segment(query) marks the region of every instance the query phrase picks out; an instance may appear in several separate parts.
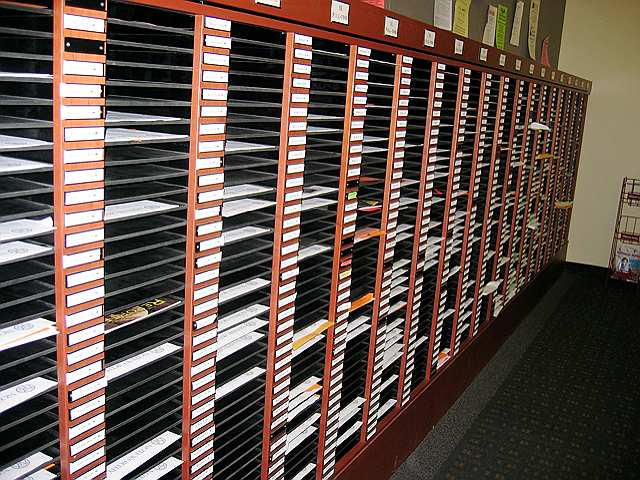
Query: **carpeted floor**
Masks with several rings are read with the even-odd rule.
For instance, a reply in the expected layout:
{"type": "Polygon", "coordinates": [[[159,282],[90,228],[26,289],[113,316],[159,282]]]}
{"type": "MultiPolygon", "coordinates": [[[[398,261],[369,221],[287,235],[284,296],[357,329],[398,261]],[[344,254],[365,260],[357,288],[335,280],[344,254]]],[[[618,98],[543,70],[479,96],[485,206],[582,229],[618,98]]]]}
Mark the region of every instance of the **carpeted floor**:
{"type": "Polygon", "coordinates": [[[394,475],[393,480],[470,479],[640,479],[640,294],[633,286],[611,283],[606,287],[601,272],[570,267],[532,314],[522,324],[444,418],[394,475]]]}

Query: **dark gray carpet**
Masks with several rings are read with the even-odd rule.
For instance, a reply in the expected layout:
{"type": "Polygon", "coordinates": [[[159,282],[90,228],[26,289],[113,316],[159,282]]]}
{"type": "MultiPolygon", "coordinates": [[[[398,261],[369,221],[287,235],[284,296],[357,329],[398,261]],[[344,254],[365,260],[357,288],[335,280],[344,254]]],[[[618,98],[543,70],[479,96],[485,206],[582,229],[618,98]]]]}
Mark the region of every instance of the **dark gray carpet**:
{"type": "Polygon", "coordinates": [[[640,478],[640,327],[640,298],[632,287],[613,283],[606,289],[601,276],[595,273],[572,270],[564,274],[534,311],[526,319],[426,439],[393,476],[393,480],[426,479],[565,479],[584,478],[595,479],[640,478]]]}

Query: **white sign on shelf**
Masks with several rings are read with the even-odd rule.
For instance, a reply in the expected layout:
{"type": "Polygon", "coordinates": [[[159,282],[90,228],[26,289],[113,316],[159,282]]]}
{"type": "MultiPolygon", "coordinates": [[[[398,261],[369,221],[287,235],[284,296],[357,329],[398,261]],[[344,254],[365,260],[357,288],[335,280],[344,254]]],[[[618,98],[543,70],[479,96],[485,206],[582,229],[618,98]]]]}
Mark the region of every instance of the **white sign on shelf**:
{"type": "Polygon", "coordinates": [[[349,25],[349,18],[350,4],[337,0],[332,0],[331,9],[331,22],[337,23],[345,25],[349,25]]]}
{"type": "Polygon", "coordinates": [[[281,6],[281,0],[255,0],[256,5],[257,4],[261,4],[274,7],[280,8],[281,6]]]}
{"type": "Polygon", "coordinates": [[[458,39],[456,39],[455,42],[455,54],[460,55],[462,55],[464,46],[464,42],[462,40],[458,39]]]}
{"type": "Polygon", "coordinates": [[[396,38],[398,37],[399,25],[399,20],[392,17],[387,16],[385,19],[385,23],[384,34],[391,37],[396,38]]]}
{"type": "Polygon", "coordinates": [[[431,47],[431,48],[435,47],[436,32],[426,29],[425,28],[424,36],[424,46],[431,47]]]}

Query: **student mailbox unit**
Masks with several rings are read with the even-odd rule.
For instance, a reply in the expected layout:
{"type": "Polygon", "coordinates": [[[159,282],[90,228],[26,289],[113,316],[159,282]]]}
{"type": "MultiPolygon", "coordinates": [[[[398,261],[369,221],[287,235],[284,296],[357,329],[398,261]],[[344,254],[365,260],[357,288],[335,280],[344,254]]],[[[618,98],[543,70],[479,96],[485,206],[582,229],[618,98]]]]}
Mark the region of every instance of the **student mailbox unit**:
{"type": "Polygon", "coordinates": [[[385,478],[445,411],[491,355],[564,258],[590,82],[362,3],[321,0],[219,0],[208,5],[181,0],[0,0],[0,478],[247,480],[385,478]]]}

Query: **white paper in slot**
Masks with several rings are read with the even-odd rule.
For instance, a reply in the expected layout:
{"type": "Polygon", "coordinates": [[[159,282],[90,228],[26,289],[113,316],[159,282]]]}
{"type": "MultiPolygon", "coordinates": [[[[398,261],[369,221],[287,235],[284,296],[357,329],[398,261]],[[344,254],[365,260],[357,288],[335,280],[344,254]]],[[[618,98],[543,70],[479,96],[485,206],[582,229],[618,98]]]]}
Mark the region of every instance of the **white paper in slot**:
{"type": "Polygon", "coordinates": [[[244,283],[240,284],[230,287],[228,287],[220,291],[219,298],[221,303],[232,300],[240,296],[262,288],[270,283],[270,281],[265,279],[260,278],[256,278],[244,283]]]}
{"type": "Polygon", "coordinates": [[[121,142],[142,143],[146,141],[153,141],[157,140],[164,141],[172,141],[188,139],[188,135],[171,134],[167,133],[149,131],[145,131],[125,128],[107,128],[106,133],[105,141],[108,145],[110,143],[121,142]]]}
{"type": "MultiPolygon", "coordinates": [[[[54,381],[40,377],[36,377],[27,381],[6,389],[0,391],[0,414],[43,393],[56,387],[57,383],[54,381]]],[[[0,479],[4,478],[0,474],[0,479]]]]}
{"type": "Polygon", "coordinates": [[[241,310],[230,315],[227,315],[219,319],[218,326],[219,331],[222,332],[244,322],[256,317],[269,311],[269,307],[265,305],[255,304],[241,310]]]}
{"type": "Polygon", "coordinates": [[[305,259],[322,253],[327,251],[332,250],[333,247],[328,245],[312,245],[310,246],[304,247],[299,251],[298,260],[301,261],[305,259]]]}
{"type": "Polygon", "coordinates": [[[178,205],[150,200],[143,200],[141,201],[131,202],[114,205],[108,205],[105,209],[105,221],[127,218],[145,214],[154,213],[175,209],[178,205]]]}
{"type": "Polygon", "coordinates": [[[43,469],[35,472],[25,477],[22,477],[22,480],[49,480],[58,478],[56,475],[48,471],[43,469]]]}
{"type": "Polygon", "coordinates": [[[243,196],[256,195],[269,192],[273,190],[272,188],[266,187],[260,185],[250,184],[241,184],[224,188],[224,199],[227,200],[243,196]]]}
{"type": "Polygon", "coordinates": [[[539,122],[532,122],[529,127],[530,130],[535,131],[551,131],[550,127],[546,125],[539,122]]]}
{"type": "Polygon", "coordinates": [[[124,478],[134,470],[170,446],[182,437],[172,432],[167,431],[113,462],[107,464],[107,478],[110,480],[119,480],[124,478]]]}
{"type": "Polygon", "coordinates": [[[34,170],[51,169],[51,165],[45,163],[10,157],[0,155],[0,173],[8,173],[26,171],[34,170]]]}
{"type": "MultiPolygon", "coordinates": [[[[0,480],[11,480],[24,479],[24,476],[32,472],[37,469],[47,465],[48,463],[52,462],[53,458],[41,452],[39,452],[29,456],[14,464],[0,471],[0,480]]],[[[53,477],[40,477],[43,478],[55,478],[55,474],[53,477]]],[[[36,475],[33,472],[31,476],[36,475]]]]}
{"type": "Polygon", "coordinates": [[[216,393],[216,399],[220,399],[229,393],[239,388],[249,382],[258,377],[266,371],[262,368],[258,367],[255,367],[250,370],[239,376],[223,384],[217,388],[216,393]]]}
{"type": "Polygon", "coordinates": [[[38,220],[24,219],[0,223],[0,242],[4,242],[22,239],[44,234],[54,231],[53,220],[51,217],[38,220]]]}
{"type": "Polygon", "coordinates": [[[235,327],[225,330],[218,335],[218,347],[219,351],[223,351],[225,346],[230,344],[240,339],[244,336],[252,333],[268,324],[268,321],[255,318],[243,322],[235,327]]]}
{"type": "Polygon", "coordinates": [[[235,216],[240,214],[265,208],[275,205],[275,202],[271,201],[256,199],[244,199],[224,203],[222,213],[223,217],[227,218],[235,216]]]}
{"type": "Polygon", "coordinates": [[[21,259],[53,251],[53,247],[38,245],[21,241],[14,241],[0,244],[0,265],[7,263],[14,262],[21,259]]]}
{"type": "Polygon", "coordinates": [[[182,460],[178,459],[174,457],[170,457],[157,465],[150,470],[145,473],[141,475],[137,476],[137,480],[157,480],[161,478],[182,464],[182,460]]]}
{"type": "Polygon", "coordinates": [[[164,344],[125,360],[112,365],[106,368],[106,377],[108,381],[114,380],[138,368],[179,351],[182,347],[169,343],[164,343],[164,344]]]}
{"type": "Polygon", "coordinates": [[[42,147],[51,146],[52,142],[48,142],[29,138],[12,136],[0,134],[0,145],[4,151],[11,150],[19,150],[42,147]]]}
{"type": "Polygon", "coordinates": [[[107,124],[118,123],[132,123],[145,122],[143,123],[154,122],[160,123],[167,122],[173,122],[181,120],[179,117],[171,117],[136,113],[124,112],[109,110],[106,117],[107,124]]]}
{"type": "Polygon", "coordinates": [[[57,334],[56,323],[42,318],[38,318],[0,329],[0,352],[17,346],[22,345],[52,336],[57,334]]]}

